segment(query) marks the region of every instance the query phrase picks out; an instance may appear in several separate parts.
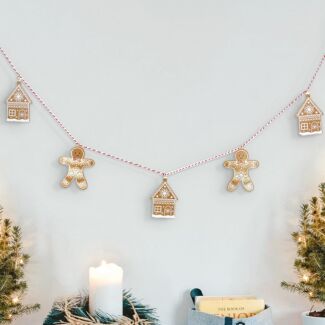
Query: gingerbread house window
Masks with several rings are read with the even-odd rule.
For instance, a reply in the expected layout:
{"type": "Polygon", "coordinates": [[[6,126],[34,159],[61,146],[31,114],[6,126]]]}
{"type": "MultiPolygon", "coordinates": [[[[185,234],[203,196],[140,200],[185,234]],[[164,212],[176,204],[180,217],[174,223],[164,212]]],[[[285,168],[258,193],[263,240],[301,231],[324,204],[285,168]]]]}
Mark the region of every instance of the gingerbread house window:
{"type": "Polygon", "coordinates": [[[9,109],[9,113],[8,111],[9,117],[15,117],[16,115],[16,110],[14,109],[9,109]]]}
{"type": "Polygon", "coordinates": [[[301,123],[301,130],[306,131],[304,130],[308,130],[308,123],[301,123]]]}
{"type": "Polygon", "coordinates": [[[158,214],[162,212],[162,207],[160,206],[155,206],[155,212],[158,214]]]}

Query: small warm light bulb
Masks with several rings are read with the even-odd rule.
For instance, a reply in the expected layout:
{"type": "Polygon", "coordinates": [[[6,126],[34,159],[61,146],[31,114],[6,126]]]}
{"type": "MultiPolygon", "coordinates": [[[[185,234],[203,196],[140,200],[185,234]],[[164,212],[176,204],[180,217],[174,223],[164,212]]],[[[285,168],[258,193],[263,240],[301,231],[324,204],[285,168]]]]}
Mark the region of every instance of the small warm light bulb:
{"type": "Polygon", "coordinates": [[[305,282],[309,282],[310,278],[308,274],[304,274],[302,277],[303,281],[305,282]]]}
{"type": "Polygon", "coordinates": [[[19,261],[20,265],[23,265],[24,263],[24,261],[22,257],[19,261]]]}
{"type": "Polygon", "coordinates": [[[12,318],[12,314],[9,314],[8,317],[10,320],[12,318]]]}
{"type": "Polygon", "coordinates": [[[309,292],[309,296],[312,297],[314,296],[313,292],[309,292]]]}
{"type": "Polygon", "coordinates": [[[301,243],[303,242],[303,236],[299,236],[298,238],[298,242],[301,243]]]}
{"type": "Polygon", "coordinates": [[[19,298],[18,297],[14,297],[12,300],[13,303],[16,304],[19,302],[19,298]]]}

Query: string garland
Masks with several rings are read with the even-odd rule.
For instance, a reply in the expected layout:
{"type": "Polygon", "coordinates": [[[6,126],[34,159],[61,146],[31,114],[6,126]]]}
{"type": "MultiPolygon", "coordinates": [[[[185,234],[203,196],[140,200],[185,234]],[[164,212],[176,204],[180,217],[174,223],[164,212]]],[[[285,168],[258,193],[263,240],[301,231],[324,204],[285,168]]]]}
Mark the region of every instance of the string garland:
{"type": "Polygon", "coordinates": [[[167,180],[169,176],[177,175],[190,169],[199,167],[234,153],[234,159],[224,161],[224,167],[232,171],[232,176],[226,189],[231,192],[235,191],[240,185],[248,192],[254,191],[254,184],[249,174],[250,169],[255,169],[259,167],[259,161],[249,159],[249,153],[245,148],[267,129],[271,125],[288,111],[300,99],[305,95],[305,99],[297,114],[300,135],[313,135],[322,133],[322,111],[312,99],[309,91],[317,76],[325,60],[325,55],[323,55],[312,76],[306,88],[295,96],[294,98],[240,145],[222,152],[217,153],[207,158],[199,160],[169,171],[157,169],[148,166],[108,152],[92,147],[80,142],[76,136],[75,137],[40,95],[22,75],[4,49],[0,46],[0,52],[11,68],[17,76],[17,83],[15,88],[9,96],[7,100],[7,121],[12,122],[29,122],[31,100],[28,95],[23,86],[24,85],[55,122],[65,133],[71,140],[75,146],[70,152],[70,156],[61,156],[58,162],[66,167],[67,171],[65,176],[60,183],[63,188],[68,188],[74,181],[80,190],[84,190],[88,188],[88,183],[85,176],[84,169],[94,166],[95,160],[86,157],[85,149],[100,155],[163,177],[162,183],[152,196],[152,218],[175,218],[175,209],[178,198],[167,180]]]}
{"type": "Polygon", "coordinates": [[[207,158],[199,160],[169,171],[166,171],[150,167],[138,162],[133,161],[106,151],[101,150],[81,143],[76,136],[72,134],[70,130],[65,125],[53,110],[33,87],[30,82],[27,81],[19,71],[13,61],[2,47],[0,47],[0,53],[10,66],[17,76],[17,80],[24,84],[41,106],[51,117],[55,122],[65,133],[72,141],[76,145],[102,156],[143,170],[155,174],[165,177],[179,174],[193,168],[196,168],[229,155],[235,152],[240,148],[244,148],[256,139],[260,135],[274,122],[286,113],[289,109],[293,107],[296,102],[303,97],[305,93],[309,91],[317,76],[325,60],[325,54],[323,55],[312,76],[306,88],[295,96],[292,100],[279,111],[269,120],[263,125],[252,135],[245,141],[241,144],[235,147],[222,152],[217,153],[207,158]]]}

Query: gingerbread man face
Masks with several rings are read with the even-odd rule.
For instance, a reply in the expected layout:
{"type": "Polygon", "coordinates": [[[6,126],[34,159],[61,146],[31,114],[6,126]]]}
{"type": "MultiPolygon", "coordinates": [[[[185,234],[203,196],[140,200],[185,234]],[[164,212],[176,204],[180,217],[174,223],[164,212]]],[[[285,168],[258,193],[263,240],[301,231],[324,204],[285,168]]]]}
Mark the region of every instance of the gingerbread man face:
{"type": "Polygon", "coordinates": [[[240,183],[242,184],[243,188],[247,191],[253,191],[254,185],[249,175],[249,170],[253,168],[257,168],[259,166],[259,162],[255,160],[248,160],[249,156],[247,151],[244,149],[238,149],[235,153],[235,160],[229,161],[224,161],[224,168],[228,168],[233,170],[233,177],[228,184],[227,189],[232,192],[236,190],[240,183]]]}
{"type": "Polygon", "coordinates": [[[74,160],[79,159],[85,158],[84,157],[85,153],[83,149],[84,148],[78,147],[76,147],[71,150],[71,155],[74,160]]]}
{"type": "Polygon", "coordinates": [[[60,157],[59,162],[60,164],[68,166],[68,171],[66,176],[61,182],[61,186],[65,188],[69,187],[73,180],[75,179],[77,185],[80,189],[85,190],[88,186],[86,179],[84,175],[84,168],[91,167],[95,164],[94,160],[85,158],[85,153],[82,147],[78,146],[71,150],[71,157],[60,157]]]}
{"type": "Polygon", "coordinates": [[[242,163],[246,160],[248,159],[248,152],[246,150],[240,149],[235,152],[235,157],[238,162],[242,163]]]}

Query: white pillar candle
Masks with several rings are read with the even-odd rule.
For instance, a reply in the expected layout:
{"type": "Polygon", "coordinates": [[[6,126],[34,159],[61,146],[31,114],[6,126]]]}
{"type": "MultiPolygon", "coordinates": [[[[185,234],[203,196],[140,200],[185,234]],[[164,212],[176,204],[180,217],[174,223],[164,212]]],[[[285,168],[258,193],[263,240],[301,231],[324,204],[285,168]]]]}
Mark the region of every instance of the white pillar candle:
{"type": "Polygon", "coordinates": [[[89,310],[91,314],[95,314],[97,310],[111,315],[118,316],[123,315],[123,290],[122,286],[123,276],[123,269],[112,262],[108,264],[104,260],[99,267],[91,267],[89,270],[89,310]]]}

